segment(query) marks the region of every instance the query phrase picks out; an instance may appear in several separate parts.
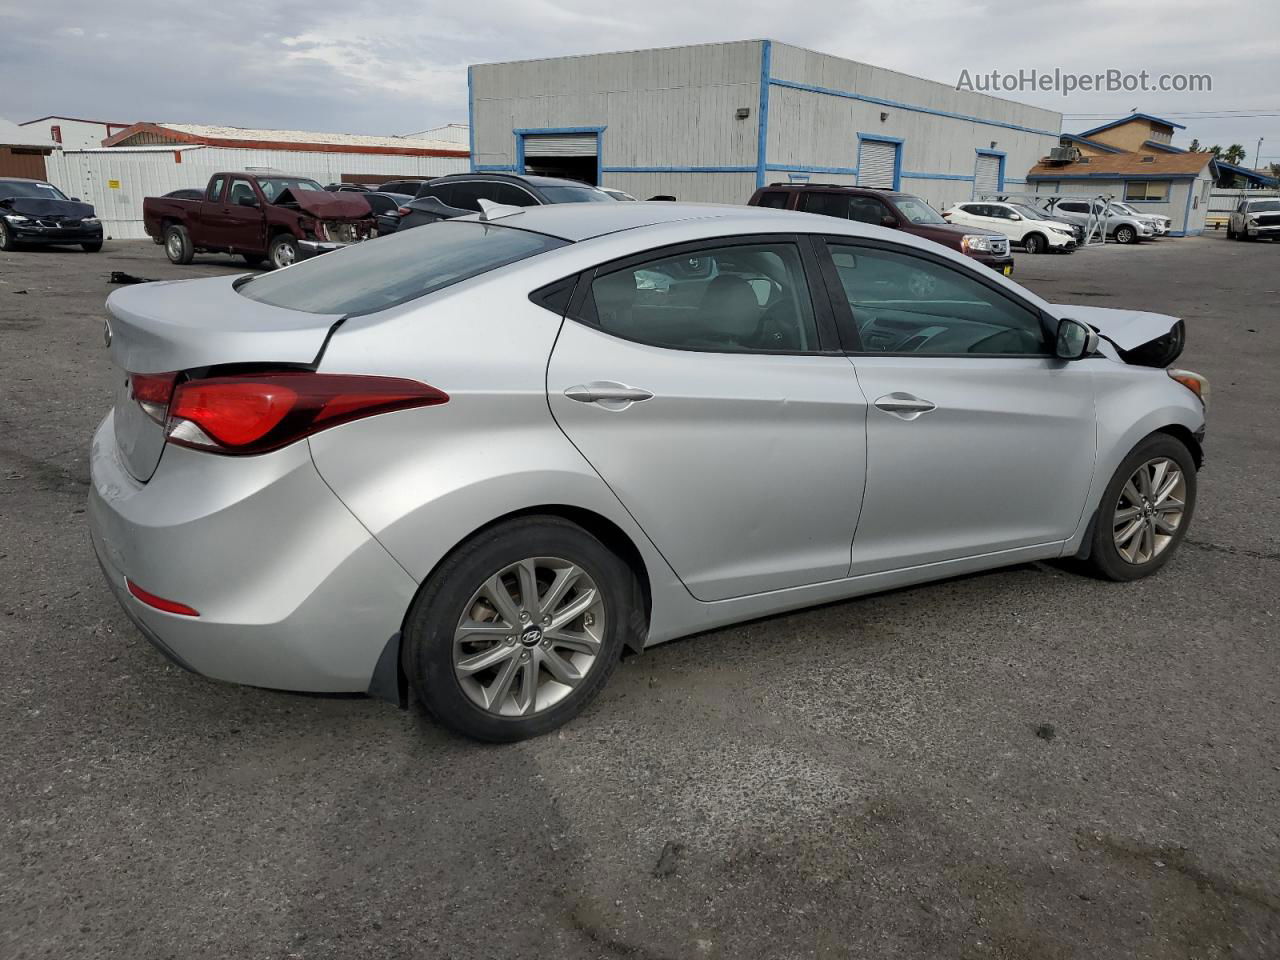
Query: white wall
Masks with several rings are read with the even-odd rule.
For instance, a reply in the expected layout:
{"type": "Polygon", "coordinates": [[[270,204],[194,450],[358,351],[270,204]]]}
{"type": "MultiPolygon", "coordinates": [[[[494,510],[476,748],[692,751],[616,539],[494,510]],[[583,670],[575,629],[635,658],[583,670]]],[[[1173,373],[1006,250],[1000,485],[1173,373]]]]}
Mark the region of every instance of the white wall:
{"type": "Polygon", "coordinates": [[[467,158],[410,157],[389,155],[267,150],[195,146],[178,148],[103,148],[81,151],[56,151],[47,159],[48,179],[63,191],[93,204],[110,239],[145,239],[142,218],[142,199],[187,187],[203,188],[214,172],[244,170],[251,167],[272,168],[292,174],[313,178],[324,184],[339,180],[344,173],[385,174],[388,180],[400,176],[437,176],[467,170],[467,158]]]}

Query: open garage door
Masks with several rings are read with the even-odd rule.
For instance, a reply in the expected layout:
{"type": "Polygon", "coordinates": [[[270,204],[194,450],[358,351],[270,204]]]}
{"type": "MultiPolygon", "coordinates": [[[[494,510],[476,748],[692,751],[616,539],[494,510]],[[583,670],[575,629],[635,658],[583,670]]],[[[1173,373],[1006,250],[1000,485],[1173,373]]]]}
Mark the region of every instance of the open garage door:
{"type": "Polygon", "coordinates": [[[597,185],[598,175],[598,134],[593,132],[568,134],[523,134],[524,173],[561,177],[597,185]]]}
{"type": "Polygon", "coordinates": [[[877,188],[896,189],[897,158],[900,143],[864,139],[859,142],[857,185],[877,188]]]}
{"type": "Polygon", "coordinates": [[[1002,189],[1001,164],[1002,158],[994,155],[978,154],[976,163],[974,197],[988,197],[996,194],[1002,189]]]}

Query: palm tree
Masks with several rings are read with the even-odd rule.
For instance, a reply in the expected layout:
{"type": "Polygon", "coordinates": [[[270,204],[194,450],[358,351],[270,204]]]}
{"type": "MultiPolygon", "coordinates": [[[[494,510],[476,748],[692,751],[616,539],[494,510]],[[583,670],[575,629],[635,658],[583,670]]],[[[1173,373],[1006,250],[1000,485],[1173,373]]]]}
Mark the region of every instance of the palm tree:
{"type": "Polygon", "coordinates": [[[1198,139],[1193,139],[1189,147],[1189,152],[1199,152],[1201,149],[1200,143],[1198,139]]]}
{"type": "Polygon", "coordinates": [[[1227,163],[1237,165],[1241,163],[1245,157],[1245,148],[1240,144],[1233,144],[1221,155],[1221,159],[1227,163]]]}
{"type": "Polygon", "coordinates": [[[1209,152],[1216,158],[1221,157],[1222,153],[1222,149],[1220,145],[1215,145],[1209,148],[1209,152]]]}

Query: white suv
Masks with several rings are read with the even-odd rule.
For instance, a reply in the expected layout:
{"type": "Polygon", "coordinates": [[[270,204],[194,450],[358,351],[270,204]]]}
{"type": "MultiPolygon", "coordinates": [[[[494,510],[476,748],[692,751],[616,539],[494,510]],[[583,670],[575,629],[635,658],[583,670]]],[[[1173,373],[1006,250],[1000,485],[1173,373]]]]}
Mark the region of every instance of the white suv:
{"type": "Polygon", "coordinates": [[[1077,246],[1079,235],[1075,227],[1071,224],[1050,219],[1041,212],[1027,205],[1009,202],[974,201],[955,204],[942,212],[943,217],[953,224],[986,228],[1003,234],[1015,243],[1020,243],[1028,254],[1036,254],[1051,251],[1069,252],[1077,246]]]}
{"type": "Polygon", "coordinates": [[[1247,199],[1240,201],[1230,217],[1227,228],[1228,238],[1236,240],[1266,238],[1280,238],[1280,199],[1271,198],[1267,199],[1247,199]]]}

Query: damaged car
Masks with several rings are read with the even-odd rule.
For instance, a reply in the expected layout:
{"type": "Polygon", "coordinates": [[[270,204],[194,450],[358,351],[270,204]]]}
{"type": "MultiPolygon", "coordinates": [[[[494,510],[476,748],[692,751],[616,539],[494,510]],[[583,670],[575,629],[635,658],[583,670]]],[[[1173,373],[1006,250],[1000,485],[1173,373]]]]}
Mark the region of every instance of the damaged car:
{"type": "Polygon", "coordinates": [[[312,179],[284,175],[231,172],[214,174],[200,198],[148,197],[143,200],[144,227],[148,235],[163,243],[171,263],[190,264],[195,254],[209,252],[239,255],[252,267],[267,262],[272,269],[284,268],[299,260],[361,242],[375,235],[375,218],[369,203],[360,193],[329,192],[312,179]]]}
{"type": "Polygon", "coordinates": [[[12,251],[24,245],[77,245],[87,252],[99,252],[103,244],[103,228],[93,206],[76,198],[69,198],[60,190],[48,182],[21,178],[0,178],[0,251],[12,251]]]}
{"type": "Polygon", "coordinates": [[[111,590],[141,633],[184,668],[223,681],[299,691],[361,691],[405,706],[411,692],[446,726],[483,741],[511,741],[546,733],[575,717],[603,687],[623,653],[747,620],[1012,564],[1074,557],[1100,577],[1127,582],[1155,574],[1175,555],[1195,512],[1208,389],[1202,376],[1173,368],[1186,339],[1182,321],[1162,314],[1052,304],[955,250],[881,225],[757,207],[609,202],[495,208],[410,229],[276,273],[127,286],[110,295],[107,340],[120,387],[90,447],[89,530],[111,590]]]}

